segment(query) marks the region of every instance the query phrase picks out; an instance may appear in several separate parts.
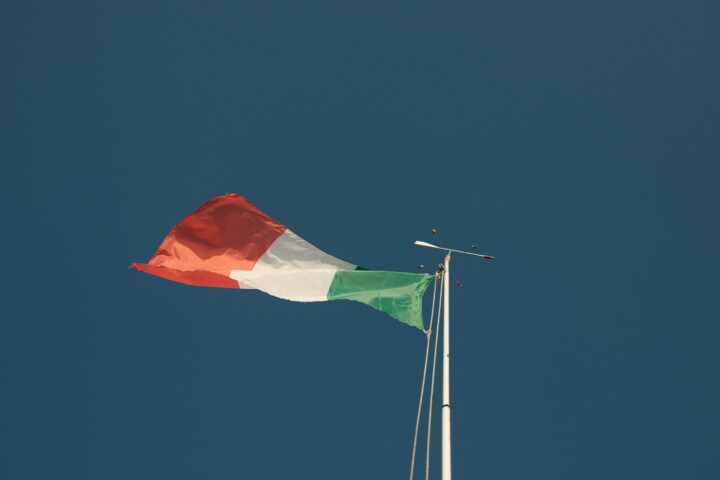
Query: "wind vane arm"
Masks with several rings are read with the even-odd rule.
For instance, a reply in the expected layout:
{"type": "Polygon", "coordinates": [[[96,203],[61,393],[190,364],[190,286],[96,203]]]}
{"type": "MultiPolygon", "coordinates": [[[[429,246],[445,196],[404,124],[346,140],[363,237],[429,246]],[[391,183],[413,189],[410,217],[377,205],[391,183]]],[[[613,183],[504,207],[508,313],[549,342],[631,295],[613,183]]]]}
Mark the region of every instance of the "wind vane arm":
{"type": "Polygon", "coordinates": [[[442,250],[444,251],[458,253],[467,255],[476,256],[489,260],[495,259],[495,257],[491,255],[470,252],[434,245],[427,242],[417,240],[414,243],[414,245],[442,250]]]}

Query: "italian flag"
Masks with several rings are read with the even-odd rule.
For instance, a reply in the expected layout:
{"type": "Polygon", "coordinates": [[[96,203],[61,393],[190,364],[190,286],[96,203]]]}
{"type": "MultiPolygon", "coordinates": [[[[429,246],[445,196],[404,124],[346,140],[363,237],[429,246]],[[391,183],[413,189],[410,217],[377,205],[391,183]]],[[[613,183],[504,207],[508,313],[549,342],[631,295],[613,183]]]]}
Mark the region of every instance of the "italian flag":
{"type": "Polygon", "coordinates": [[[434,276],[421,274],[367,270],[327,254],[306,241],[282,224],[267,215],[242,196],[235,194],[228,194],[209,200],[175,226],[163,241],[154,256],[146,263],[132,263],[131,268],[177,282],[195,286],[249,289],[256,289],[283,299],[302,302],[341,300],[352,300],[367,304],[406,324],[423,329],[422,310],[422,296],[434,276]]]}

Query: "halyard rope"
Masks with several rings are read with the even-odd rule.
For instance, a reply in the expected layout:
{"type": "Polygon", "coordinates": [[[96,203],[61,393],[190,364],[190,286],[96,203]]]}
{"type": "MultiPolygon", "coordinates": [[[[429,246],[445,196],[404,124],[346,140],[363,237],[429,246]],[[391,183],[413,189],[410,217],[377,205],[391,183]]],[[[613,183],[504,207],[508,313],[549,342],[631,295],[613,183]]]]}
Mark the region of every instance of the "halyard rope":
{"type": "Polygon", "coordinates": [[[425,388],[429,355],[430,343],[432,332],[433,318],[435,310],[435,305],[437,289],[437,276],[433,284],[433,295],[432,300],[431,315],[428,330],[425,331],[427,339],[425,356],[420,393],[417,416],[413,440],[412,451],[410,466],[410,472],[409,479],[413,480],[414,476],[414,471],[418,434],[420,421],[425,388]]]}
{"type": "MultiPolygon", "coordinates": [[[[427,343],[425,347],[425,363],[423,367],[422,383],[420,386],[420,399],[418,402],[418,413],[415,422],[415,432],[413,439],[412,457],[410,459],[410,480],[413,480],[415,473],[415,454],[417,450],[417,442],[418,432],[420,428],[420,418],[422,411],[423,398],[425,397],[425,382],[427,378],[427,372],[428,360],[430,357],[430,337],[432,337],[433,331],[437,332],[437,328],[440,323],[440,312],[442,308],[442,295],[438,303],[437,315],[435,315],[435,301],[437,297],[437,285],[438,277],[440,277],[440,289],[441,293],[445,280],[445,275],[441,273],[435,278],[433,285],[433,296],[432,305],[430,308],[430,320],[428,328],[425,332],[427,339],[427,343]],[[435,321],[435,330],[433,330],[433,318],[435,321]]],[[[432,415],[433,393],[435,389],[435,369],[437,362],[437,356],[438,336],[435,337],[435,351],[433,355],[433,366],[430,390],[430,403],[428,413],[428,422],[425,467],[425,479],[428,480],[430,473],[430,423],[432,419],[432,415]]]]}
{"type": "MultiPolygon", "coordinates": [[[[431,383],[429,395],[428,422],[426,436],[426,480],[429,480],[431,436],[431,432],[432,410],[436,372],[438,345],[439,334],[435,337],[431,383]]],[[[443,297],[441,296],[438,307],[435,324],[435,331],[439,333],[440,322],[440,314],[442,307],[443,297]]],[[[445,273],[443,271],[441,281],[441,293],[445,282],[445,273]]]]}

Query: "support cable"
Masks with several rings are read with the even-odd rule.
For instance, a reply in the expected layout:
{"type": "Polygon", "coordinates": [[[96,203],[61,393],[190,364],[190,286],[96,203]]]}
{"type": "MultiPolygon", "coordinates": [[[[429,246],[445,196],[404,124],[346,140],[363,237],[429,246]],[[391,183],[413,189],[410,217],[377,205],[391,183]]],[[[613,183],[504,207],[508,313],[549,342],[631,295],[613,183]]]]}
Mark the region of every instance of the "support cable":
{"type": "Polygon", "coordinates": [[[437,289],[437,275],[433,285],[433,295],[432,300],[431,315],[428,329],[425,332],[427,339],[425,356],[420,393],[416,422],[413,440],[412,452],[410,466],[410,480],[413,480],[417,445],[418,434],[420,421],[425,388],[429,355],[430,343],[432,332],[433,318],[434,318],[437,289]]]}
{"type": "MultiPolygon", "coordinates": [[[[426,469],[425,476],[426,480],[429,480],[430,462],[431,438],[431,433],[432,411],[436,372],[438,345],[439,334],[437,334],[435,339],[433,359],[429,397],[428,420],[426,435],[426,460],[425,465],[426,469]]],[[[442,309],[443,296],[441,295],[438,304],[438,309],[435,322],[435,330],[439,333],[440,322],[440,313],[442,309]]],[[[443,270],[441,280],[441,292],[443,288],[446,280],[446,274],[443,270]]]]}

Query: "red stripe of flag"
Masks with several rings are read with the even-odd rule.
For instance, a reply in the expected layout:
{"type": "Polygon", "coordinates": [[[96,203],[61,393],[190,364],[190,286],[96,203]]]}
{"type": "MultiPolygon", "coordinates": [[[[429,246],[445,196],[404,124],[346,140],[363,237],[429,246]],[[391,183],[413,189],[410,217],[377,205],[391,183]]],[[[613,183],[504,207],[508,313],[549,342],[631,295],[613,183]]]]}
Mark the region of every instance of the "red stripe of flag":
{"type": "Polygon", "coordinates": [[[243,197],[236,194],[227,194],[210,200],[176,225],[164,240],[148,264],[132,264],[131,268],[179,282],[197,286],[237,288],[237,282],[229,278],[230,270],[252,270],[255,264],[277,238],[286,230],[285,226],[268,216],[243,197]]]}

